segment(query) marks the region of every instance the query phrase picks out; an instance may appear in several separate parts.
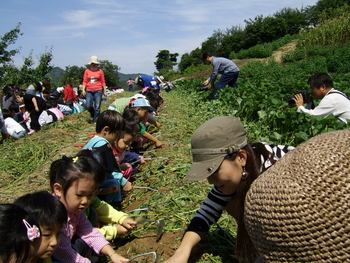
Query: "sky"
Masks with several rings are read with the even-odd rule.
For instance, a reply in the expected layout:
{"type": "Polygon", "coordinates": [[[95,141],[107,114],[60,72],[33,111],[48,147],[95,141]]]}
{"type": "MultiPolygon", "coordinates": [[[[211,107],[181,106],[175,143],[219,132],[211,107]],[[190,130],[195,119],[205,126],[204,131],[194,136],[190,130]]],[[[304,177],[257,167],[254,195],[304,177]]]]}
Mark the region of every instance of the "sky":
{"type": "Polygon", "coordinates": [[[28,56],[31,51],[36,62],[39,55],[52,48],[53,57],[51,64],[65,69],[66,66],[84,66],[89,62],[92,55],[96,55],[101,60],[107,60],[120,67],[120,72],[126,74],[140,73],[152,75],[157,71],[154,64],[157,55],[160,50],[168,50],[172,53],[179,53],[178,63],[182,54],[190,52],[201,45],[216,29],[224,30],[233,26],[245,26],[244,20],[253,19],[258,15],[269,16],[285,7],[300,8],[316,4],[317,0],[170,0],[8,0],[0,6],[0,13],[2,20],[0,27],[0,36],[13,29],[21,22],[20,28],[23,35],[19,37],[14,45],[9,46],[9,50],[20,47],[20,53],[14,57],[15,66],[22,66],[23,58],[28,56]]]}

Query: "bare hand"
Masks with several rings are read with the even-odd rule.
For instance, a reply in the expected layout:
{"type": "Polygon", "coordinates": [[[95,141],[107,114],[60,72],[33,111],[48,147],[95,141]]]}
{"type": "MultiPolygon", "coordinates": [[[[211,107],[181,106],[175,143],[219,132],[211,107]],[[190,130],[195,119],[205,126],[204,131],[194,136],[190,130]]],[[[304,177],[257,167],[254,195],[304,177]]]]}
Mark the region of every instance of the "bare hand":
{"type": "Polygon", "coordinates": [[[116,253],[114,254],[110,257],[110,260],[114,263],[125,263],[129,260],[125,258],[116,253]]]}
{"type": "Polygon", "coordinates": [[[159,140],[157,143],[156,141],[155,148],[160,148],[165,144],[161,142],[159,140]]]}
{"type": "Polygon", "coordinates": [[[136,221],[132,220],[134,219],[129,218],[125,218],[123,222],[122,221],[122,226],[126,228],[129,232],[130,231],[136,227],[136,221]]]}
{"type": "Polygon", "coordinates": [[[304,102],[302,94],[296,94],[293,98],[293,99],[295,102],[297,108],[301,106],[304,106],[304,102]]]}
{"type": "Polygon", "coordinates": [[[203,82],[202,85],[205,86],[209,84],[209,80],[207,80],[203,82]]]}
{"type": "Polygon", "coordinates": [[[128,181],[122,188],[123,191],[128,192],[132,190],[133,189],[133,185],[128,181]]]}

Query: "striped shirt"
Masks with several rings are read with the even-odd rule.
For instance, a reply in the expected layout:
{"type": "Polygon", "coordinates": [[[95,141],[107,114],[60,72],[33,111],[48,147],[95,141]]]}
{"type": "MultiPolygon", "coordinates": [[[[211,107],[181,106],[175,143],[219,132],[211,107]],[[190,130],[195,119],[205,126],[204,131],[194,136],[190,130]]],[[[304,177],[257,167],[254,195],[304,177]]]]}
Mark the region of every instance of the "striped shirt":
{"type": "MultiPolygon", "coordinates": [[[[207,197],[204,201],[200,208],[192,219],[187,230],[188,231],[196,232],[200,237],[204,237],[209,230],[211,225],[217,222],[228,203],[232,199],[233,195],[225,195],[219,191],[213,186],[207,197]]],[[[250,145],[254,148],[259,148],[259,152],[261,152],[261,164],[260,171],[261,173],[266,170],[282,157],[289,151],[295,148],[291,146],[276,145],[265,143],[255,143],[250,145]]]]}

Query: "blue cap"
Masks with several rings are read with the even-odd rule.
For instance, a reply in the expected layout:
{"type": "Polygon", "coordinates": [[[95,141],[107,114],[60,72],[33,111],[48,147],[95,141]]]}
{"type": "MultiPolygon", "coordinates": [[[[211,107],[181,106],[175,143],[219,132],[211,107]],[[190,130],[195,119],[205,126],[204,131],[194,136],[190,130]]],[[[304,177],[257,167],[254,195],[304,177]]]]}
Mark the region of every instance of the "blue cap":
{"type": "Polygon", "coordinates": [[[148,100],[144,98],[137,98],[136,100],[132,102],[132,107],[141,107],[146,108],[150,111],[152,112],[156,110],[152,108],[148,100]]]}

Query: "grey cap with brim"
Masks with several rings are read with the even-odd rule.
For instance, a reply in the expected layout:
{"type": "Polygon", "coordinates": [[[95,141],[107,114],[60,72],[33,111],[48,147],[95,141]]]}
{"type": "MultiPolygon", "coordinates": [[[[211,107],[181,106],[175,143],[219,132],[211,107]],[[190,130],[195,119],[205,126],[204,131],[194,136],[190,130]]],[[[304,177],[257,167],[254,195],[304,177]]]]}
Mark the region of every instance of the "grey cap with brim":
{"type": "Polygon", "coordinates": [[[208,177],[216,171],[220,166],[224,159],[227,155],[237,153],[242,148],[247,145],[247,138],[245,130],[240,120],[232,116],[223,116],[221,117],[217,117],[207,121],[198,128],[194,133],[191,139],[191,145],[193,158],[193,162],[187,174],[185,179],[192,181],[202,180],[208,177]]]}

